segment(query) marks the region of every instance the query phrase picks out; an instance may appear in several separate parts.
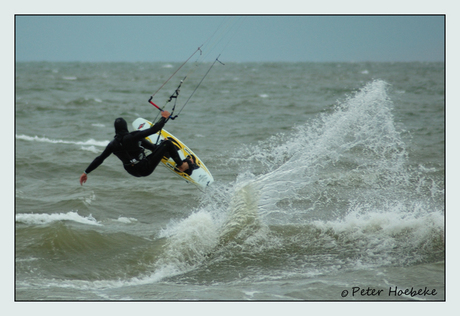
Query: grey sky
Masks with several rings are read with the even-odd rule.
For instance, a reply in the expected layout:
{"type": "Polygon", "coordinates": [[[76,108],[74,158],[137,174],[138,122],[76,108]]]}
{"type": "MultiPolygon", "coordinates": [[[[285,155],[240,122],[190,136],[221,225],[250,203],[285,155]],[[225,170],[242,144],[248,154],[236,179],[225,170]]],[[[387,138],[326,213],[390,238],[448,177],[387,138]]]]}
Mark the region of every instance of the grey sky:
{"type": "Polygon", "coordinates": [[[370,16],[341,16],[337,15],[309,16],[98,16],[74,16],[16,16],[16,61],[130,61],[184,61],[199,46],[217,30],[226,30],[222,23],[230,23],[229,33],[223,33],[219,37],[223,60],[240,62],[255,61],[444,61],[444,16],[386,16],[382,15],[370,16]]]}

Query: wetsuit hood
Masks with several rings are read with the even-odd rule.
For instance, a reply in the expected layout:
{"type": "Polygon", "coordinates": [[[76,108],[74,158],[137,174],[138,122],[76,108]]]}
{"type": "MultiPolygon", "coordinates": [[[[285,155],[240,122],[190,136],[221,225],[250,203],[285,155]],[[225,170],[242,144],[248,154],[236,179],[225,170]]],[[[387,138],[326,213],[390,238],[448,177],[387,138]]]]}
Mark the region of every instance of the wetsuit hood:
{"type": "Polygon", "coordinates": [[[124,135],[129,134],[127,123],[124,119],[120,117],[115,120],[114,125],[116,134],[115,137],[121,143],[124,136],[124,135]]]}
{"type": "Polygon", "coordinates": [[[116,134],[122,134],[129,133],[127,125],[127,123],[124,119],[120,117],[115,120],[114,125],[116,134]]]}

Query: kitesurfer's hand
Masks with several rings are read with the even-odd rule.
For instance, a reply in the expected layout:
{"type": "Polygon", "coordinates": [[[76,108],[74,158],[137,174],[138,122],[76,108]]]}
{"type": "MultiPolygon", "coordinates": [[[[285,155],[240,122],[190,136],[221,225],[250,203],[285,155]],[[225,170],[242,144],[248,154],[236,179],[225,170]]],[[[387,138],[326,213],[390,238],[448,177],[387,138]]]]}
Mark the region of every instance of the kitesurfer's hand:
{"type": "Polygon", "coordinates": [[[84,182],[85,183],[87,180],[87,175],[88,174],[84,173],[80,176],[80,183],[82,186],[84,182]]]}
{"type": "Polygon", "coordinates": [[[163,118],[167,119],[171,116],[170,112],[166,111],[162,111],[161,114],[163,118]]]}

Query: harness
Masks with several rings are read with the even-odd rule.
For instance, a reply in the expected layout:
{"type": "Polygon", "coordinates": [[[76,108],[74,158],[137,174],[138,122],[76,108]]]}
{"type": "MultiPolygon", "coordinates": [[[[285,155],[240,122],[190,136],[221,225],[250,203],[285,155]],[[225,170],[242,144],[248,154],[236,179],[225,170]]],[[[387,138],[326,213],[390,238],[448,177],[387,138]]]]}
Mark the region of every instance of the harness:
{"type": "Polygon", "coordinates": [[[131,159],[129,164],[124,164],[127,165],[133,166],[137,164],[141,161],[146,157],[144,152],[141,152],[136,160],[136,158],[131,159]]]}
{"type": "Polygon", "coordinates": [[[144,149],[142,146],[138,146],[141,148],[141,151],[137,157],[132,158],[132,157],[123,145],[122,141],[121,143],[115,136],[115,139],[120,146],[122,150],[117,152],[121,152],[124,154],[123,159],[124,157],[123,162],[125,161],[129,161],[129,163],[122,163],[125,164],[123,165],[128,167],[129,166],[133,167],[146,158],[145,151],[144,153],[144,149]]]}

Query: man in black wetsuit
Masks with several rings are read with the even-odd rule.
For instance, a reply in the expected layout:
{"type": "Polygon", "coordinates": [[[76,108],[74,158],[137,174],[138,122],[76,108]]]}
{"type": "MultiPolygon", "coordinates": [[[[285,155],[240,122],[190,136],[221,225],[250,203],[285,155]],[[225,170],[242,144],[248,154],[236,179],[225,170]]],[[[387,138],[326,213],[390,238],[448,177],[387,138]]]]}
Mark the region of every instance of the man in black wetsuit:
{"type": "MultiPolygon", "coordinates": [[[[88,174],[102,164],[105,159],[113,153],[122,161],[125,169],[128,173],[136,177],[144,177],[150,175],[154,170],[161,160],[163,156],[171,157],[176,163],[176,167],[183,172],[187,172],[190,167],[187,160],[182,161],[180,158],[176,148],[171,141],[167,140],[162,141],[159,145],[154,145],[144,138],[155,133],[162,129],[167,119],[171,114],[167,111],[162,111],[162,117],[158,123],[154,124],[151,128],[141,131],[129,132],[126,121],[122,118],[117,118],[114,123],[115,130],[116,134],[114,139],[110,142],[100,156],[96,157],[80,177],[80,183],[81,185],[87,181],[87,174],[88,174]],[[144,147],[152,151],[150,155],[146,156],[144,152],[144,147]]],[[[190,164],[194,163],[192,160],[190,164]]]]}

